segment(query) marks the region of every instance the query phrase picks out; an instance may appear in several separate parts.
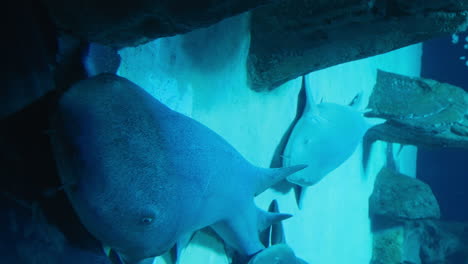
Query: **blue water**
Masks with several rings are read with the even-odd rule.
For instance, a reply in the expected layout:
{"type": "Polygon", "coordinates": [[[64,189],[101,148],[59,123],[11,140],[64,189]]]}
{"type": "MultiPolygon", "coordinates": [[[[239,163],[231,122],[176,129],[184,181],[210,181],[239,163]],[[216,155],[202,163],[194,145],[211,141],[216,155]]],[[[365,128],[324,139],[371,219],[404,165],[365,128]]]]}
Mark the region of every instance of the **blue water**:
{"type": "MultiPolygon", "coordinates": [[[[417,177],[430,185],[440,205],[442,219],[447,220],[468,221],[468,150],[464,149],[447,148],[441,149],[432,149],[418,148],[417,177]]],[[[466,40],[468,36],[468,31],[458,35],[458,44],[453,44],[451,36],[443,37],[428,41],[423,44],[423,51],[421,76],[461,87],[468,92],[468,67],[465,60],[459,58],[464,56],[468,58],[468,50],[463,47],[468,44],[466,40]]]]}

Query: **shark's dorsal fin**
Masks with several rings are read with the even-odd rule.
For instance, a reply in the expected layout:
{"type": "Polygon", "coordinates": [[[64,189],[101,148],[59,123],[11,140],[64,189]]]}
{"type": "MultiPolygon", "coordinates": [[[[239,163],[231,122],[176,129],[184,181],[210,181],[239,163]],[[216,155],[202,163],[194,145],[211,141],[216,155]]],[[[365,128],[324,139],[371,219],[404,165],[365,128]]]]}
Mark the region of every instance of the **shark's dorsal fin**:
{"type": "Polygon", "coordinates": [[[304,111],[304,113],[307,113],[312,115],[316,115],[318,114],[318,110],[316,101],[312,93],[312,91],[310,91],[310,87],[307,86],[307,81],[306,76],[303,76],[302,81],[302,88],[300,88],[305,90],[306,97],[306,101],[304,111]]]}
{"type": "Polygon", "coordinates": [[[304,80],[305,77],[301,77],[303,78],[302,86],[298,93],[296,109],[296,115],[290,124],[288,128],[284,134],[276,148],[271,161],[270,166],[271,168],[275,168],[282,167],[283,161],[285,157],[283,155],[285,149],[288,141],[294,128],[301,117],[303,116],[307,102],[304,80]]]}

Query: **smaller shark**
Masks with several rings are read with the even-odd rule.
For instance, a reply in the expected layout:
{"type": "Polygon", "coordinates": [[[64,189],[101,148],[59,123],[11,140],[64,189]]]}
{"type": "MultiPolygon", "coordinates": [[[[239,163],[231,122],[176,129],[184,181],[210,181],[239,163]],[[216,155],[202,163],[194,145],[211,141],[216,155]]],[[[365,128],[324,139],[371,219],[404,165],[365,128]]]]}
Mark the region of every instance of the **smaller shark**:
{"type": "Polygon", "coordinates": [[[350,157],[361,141],[366,132],[371,126],[365,119],[362,113],[351,106],[358,99],[359,94],[350,105],[341,105],[333,103],[323,103],[316,104],[313,97],[308,93],[304,75],[303,80],[303,87],[306,91],[305,96],[307,97],[305,107],[301,117],[299,118],[290,135],[283,153],[283,166],[288,166],[296,164],[307,164],[308,168],[287,177],[288,181],[297,185],[296,190],[300,192],[298,203],[300,207],[304,196],[305,188],[316,184],[350,157]]]}

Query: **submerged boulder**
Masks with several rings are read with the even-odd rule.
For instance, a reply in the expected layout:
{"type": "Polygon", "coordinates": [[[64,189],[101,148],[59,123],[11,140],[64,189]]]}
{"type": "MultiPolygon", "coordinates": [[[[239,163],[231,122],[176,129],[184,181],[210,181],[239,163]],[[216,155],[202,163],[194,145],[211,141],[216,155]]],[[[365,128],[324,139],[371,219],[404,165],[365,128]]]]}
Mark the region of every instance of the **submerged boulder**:
{"type": "Polygon", "coordinates": [[[397,143],[433,147],[459,147],[468,148],[468,93],[458,87],[428,79],[418,78],[413,78],[378,70],[377,81],[367,107],[371,110],[365,116],[383,118],[387,120],[384,124],[378,125],[368,131],[367,137],[397,143]]]}
{"type": "Polygon", "coordinates": [[[373,254],[371,263],[376,264],[380,263],[385,264],[395,263],[396,264],[404,263],[425,264],[458,264],[467,263],[468,259],[468,224],[465,222],[450,222],[435,220],[416,220],[412,221],[407,221],[403,224],[392,227],[374,231],[373,236],[373,254]]]}
{"type": "Polygon", "coordinates": [[[208,26],[228,17],[247,11],[258,6],[275,0],[252,0],[196,1],[186,0],[164,1],[139,0],[133,1],[85,0],[66,1],[54,0],[46,0],[45,3],[50,13],[58,26],[64,30],[89,41],[103,44],[118,48],[138,45],[160,37],[170,36],[188,32],[195,29],[208,26]]]}
{"type": "Polygon", "coordinates": [[[53,75],[51,69],[54,59],[55,46],[54,29],[51,23],[47,19],[44,14],[40,12],[40,7],[36,1],[26,0],[20,0],[16,1],[9,1],[6,9],[2,18],[2,32],[7,38],[2,41],[0,45],[2,52],[2,67],[0,71],[0,119],[3,119],[12,114],[19,111],[55,88],[53,75]]]}
{"type": "Polygon", "coordinates": [[[374,187],[374,190],[369,200],[369,213],[372,218],[381,218],[399,221],[419,219],[435,219],[440,217],[440,210],[436,199],[429,186],[421,181],[393,171],[387,168],[383,168],[377,176],[374,187]]]}
{"type": "Polygon", "coordinates": [[[2,194],[0,196],[0,230],[2,235],[0,238],[0,263],[55,264],[61,264],[65,263],[74,264],[86,263],[99,264],[111,264],[111,262],[100,249],[92,250],[81,248],[73,245],[59,229],[59,228],[47,220],[45,214],[41,208],[37,203],[30,204],[26,201],[21,200],[2,194]]]}
{"type": "Polygon", "coordinates": [[[404,231],[404,228],[400,226],[391,228],[378,231],[373,233],[373,248],[372,253],[371,264],[399,264],[403,258],[404,231]]]}
{"type": "Polygon", "coordinates": [[[444,263],[451,264],[468,263],[468,223],[462,222],[426,221],[421,238],[421,260],[426,264],[444,263]]]}
{"type": "Polygon", "coordinates": [[[376,55],[430,39],[440,35],[466,30],[466,24],[468,5],[467,1],[447,1],[429,0],[407,1],[399,0],[395,1],[327,0],[302,0],[298,1],[280,1],[275,4],[262,7],[253,11],[251,21],[251,43],[248,61],[249,76],[252,88],[257,91],[274,89],[283,83],[307,73],[350,61],[376,55]]]}

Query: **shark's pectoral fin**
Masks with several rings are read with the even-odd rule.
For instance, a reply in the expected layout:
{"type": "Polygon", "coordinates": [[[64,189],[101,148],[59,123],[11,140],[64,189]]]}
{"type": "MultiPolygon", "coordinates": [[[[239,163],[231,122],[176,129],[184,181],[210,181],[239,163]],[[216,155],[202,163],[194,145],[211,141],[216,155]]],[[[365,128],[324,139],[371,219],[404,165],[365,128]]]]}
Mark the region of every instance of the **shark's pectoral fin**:
{"type": "Polygon", "coordinates": [[[227,219],[222,220],[212,225],[213,230],[224,240],[224,242],[233,248],[241,254],[249,256],[254,254],[266,247],[260,242],[258,230],[257,211],[258,210],[252,202],[251,206],[241,209],[238,214],[234,215],[227,219]]]}
{"type": "Polygon", "coordinates": [[[289,218],[293,216],[290,214],[279,213],[273,212],[267,212],[257,208],[258,212],[257,219],[258,223],[257,225],[260,232],[265,230],[274,224],[278,223],[283,220],[284,220],[289,218]]]}
{"type": "Polygon", "coordinates": [[[104,253],[109,259],[112,264],[126,264],[121,255],[112,248],[109,246],[105,244],[102,244],[102,249],[104,253]]]}
{"type": "Polygon", "coordinates": [[[190,232],[181,236],[174,247],[174,256],[175,260],[174,263],[178,264],[180,260],[180,258],[183,252],[190,242],[194,234],[194,232],[190,232]]]}
{"type": "Polygon", "coordinates": [[[266,247],[270,246],[271,228],[272,227],[265,229],[267,230],[260,231],[259,236],[260,242],[266,247]]]}
{"type": "Polygon", "coordinates": [[[153,264],[155,261],[155,257],[150,257],[152,258],[147,258],[136,262],[130,263],[127,264],[153,264]]]}
{"type": "Polygon", "coordinates": [[[258,208],[252,203],[252,204],[243,210],[241,210],[239,214],[233,216],[228,219],[218,222],[211,226],[215,231],[228,245],[232,247],[240,253],[246,256],[250,256],[264,249],[267,245],[261,243],[259,233],[262,231],[266,230],[272,225],[286,219],[291,217],[293,215],[278,213],[264,211],[258,208]]]}
{"type": "Polygon", "coordinates": [[[273,185],[284,179],[288,176],[307,167],[307,165],[294,165],[296,166],[292,166],[280,168],[260,169],[260,177],[258,180],[257,186],[256,188],[255,195],[257,195],[261,193],[273,185]]]}
{"type": "Polygon", "coordinates": [[[130,261],[124,257],[126,256],[124,256],[113,249],[107,246],[103,246],[103,248],[111,263],[114,264],[151,264],[154,262],[154,258],[149,258],[141,260],[131,261],[130,261]]]}
{"type": "Polygon", "coordinates": [[[306,191],[308,187],[303,186],[299,185],[294,185],[294,192],[297,205],[300,210],[301,208],[302,210],[305,197],[306,191]]]}
{"type": "Polygon", "coordinates": [[[113,249],[108,247],[104,246],[104,250],[107,251],[108,248],[108,252],[107,254],[112,264],[153,264],[154,260],[154,257],[144,259],[132,260],[126,257],[123,254],[119,253],[113,249]]]}
{"type": "Polygon", "coordinates": [[[120,257],[118,253],[111,248],[110,248],[107,254],[109,259],[110,260],[112,264],[124,264],[124,262],[122,258],[120,257]]]}

